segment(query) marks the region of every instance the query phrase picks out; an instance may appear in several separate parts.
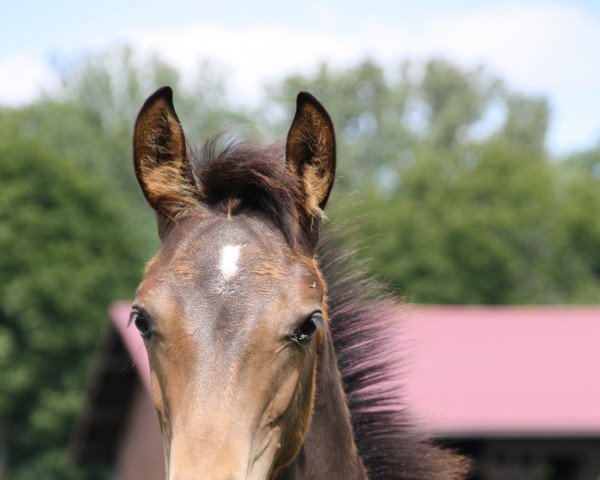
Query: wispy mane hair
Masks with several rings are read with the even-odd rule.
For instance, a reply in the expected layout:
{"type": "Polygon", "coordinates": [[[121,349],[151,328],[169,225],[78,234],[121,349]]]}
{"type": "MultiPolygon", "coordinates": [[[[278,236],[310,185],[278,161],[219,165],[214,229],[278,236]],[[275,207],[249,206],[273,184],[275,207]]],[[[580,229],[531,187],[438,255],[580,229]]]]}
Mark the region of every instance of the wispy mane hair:
{"type": "Polygon", "coordinates": [[[190,165],[192,175],[197,188],[197,194],[201,201],[216,209],[232,215],[247,209],[263,214],[281,230],[288,243],[293,247],[301,242],[302,231],[300,226],[306,222],[306,214],[303,207],[305,203],[305,194],[299,180],[285,165],[284,146],[278,143],[265,146],[260,146],[234,139],[225,139],[223,135],[218,135],[209,139],[200,150],[192,150],[190,165]]]}
{"type": "Polygon", "coordinates": [[[342,231],[330,231],[323,236],[318,249],[321,269],[328,285],[330,325],[337,359],[342,374],[344,387],[349,403],[357,447],[371,480],[410,480],[451,479],[462,478],[468,469],[468,462],[462,457],[435,445],[414,427],[409,409],[403,402],[402,383],[398,380],[399,362],[407,359],[401,340],[403,318],[399,318],[399,307],[383,287],[368,274],[353,251],[342,245],[342,231]]]}

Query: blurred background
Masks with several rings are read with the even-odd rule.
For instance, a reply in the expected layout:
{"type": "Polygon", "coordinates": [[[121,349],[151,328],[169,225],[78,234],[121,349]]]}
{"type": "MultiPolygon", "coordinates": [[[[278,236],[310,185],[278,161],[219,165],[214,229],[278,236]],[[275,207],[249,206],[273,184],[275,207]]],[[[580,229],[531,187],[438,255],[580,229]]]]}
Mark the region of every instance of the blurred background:
{"type": "MultiPolygon", "coordinates": [[[[84,407],[94,351],[106,327],[110,302],[132,297],[145,262],[158,247],[153,216],[139,191],[132,169],[131,138],[135,115],[146,97],[162,84],[174,87],[176,108],[192,145],[221,128],[251,127],[267,140],[285,136],[299,90],[308,90],[318,97],[333,117],[339,144],[339,175],[328,215],[333,223],[353,222],[351,240],[366,245],[358,252],[373,272],[399,295],[417,304],[538,305],[594,305],[600,301],[600,3],[594,0],[550,1],[457,0],[453,1],[348,1],[266,2],[120,1],[91,2],[26,0],[0,3],[0,477],[14,480],[93,478],[73,462],[66,447],[75,421],[84,407]]],[[[564,478],[588,478],[566,472],[564,478]]]]}

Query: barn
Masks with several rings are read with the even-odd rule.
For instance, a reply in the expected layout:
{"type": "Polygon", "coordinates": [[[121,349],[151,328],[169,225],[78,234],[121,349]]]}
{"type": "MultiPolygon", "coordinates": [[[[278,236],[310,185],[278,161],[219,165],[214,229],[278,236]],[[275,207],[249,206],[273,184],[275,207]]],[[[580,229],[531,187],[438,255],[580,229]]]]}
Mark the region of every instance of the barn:
{"type": "MultiPolygon", "coordinates": [[[[600,307],[517,307],[413,306],[399,308],[398,314],[406,324],[406,333],[397,340],[405,345],[408,360],[398,367],[398,377],[406,386],[406,397],[420,424],[446,444],[471,456],[475,466],[472,478],[478,480],[598,480],[600,473],[600,307]]],[[[88,404],[73,430],[70,448],[76,462],[87,469],[108,469],[116,480],[151,480],[163,478],[164,463],[160,432],[150,396],[150,376],[144,346],[136,330],[126,328],[130,302],[117,302],[110,309],[110,327],[99,345],[88,391],[88,404]]]]}

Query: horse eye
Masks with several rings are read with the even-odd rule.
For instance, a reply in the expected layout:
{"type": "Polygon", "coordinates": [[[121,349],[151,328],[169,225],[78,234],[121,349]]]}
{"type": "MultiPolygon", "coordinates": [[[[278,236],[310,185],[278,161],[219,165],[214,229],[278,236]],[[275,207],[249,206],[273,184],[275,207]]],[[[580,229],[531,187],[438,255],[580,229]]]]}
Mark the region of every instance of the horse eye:
{"type": "Polygon", "coordinates": [[[321,312],[315,312],[308,317],[299,327],[290,334],[290,339],[298,344],[306,344],[310,342],[314,337],[317,330],[319,326],[323,324],[323,320],[321,312]]]}
{"type": "Polygon", "coordinates": [[[133,310],[130,315],[129,324],[133,323],[138,330],[142,338],[146,340],[151,337],[152,333],[149,321],[143,313],[137,310],[133,310]]]}

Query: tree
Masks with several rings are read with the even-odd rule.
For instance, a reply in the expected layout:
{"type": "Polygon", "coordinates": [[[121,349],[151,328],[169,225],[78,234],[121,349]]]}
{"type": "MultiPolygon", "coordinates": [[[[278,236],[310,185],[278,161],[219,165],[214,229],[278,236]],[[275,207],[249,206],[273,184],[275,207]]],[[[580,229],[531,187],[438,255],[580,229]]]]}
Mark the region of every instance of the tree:
{"type": "MultiPolygon", "coordinates": [[[[566,189],[554,167],[540,155],[524,157],[521,151],[504,144],[491,142],[452,153],[428,150],[419,152],[413,165],[399,169],[400,186],[392,196],[382,196],[373,189],[365,202],[352,210],[353,215],[363,218],[363,232],[379,232],[363,252],[372,258],[373,269],[398,290],[419,303],[521,304],[526,303],[576,303],[597,301],[600,293],[600,277],[594,275],[584,257],[587,251],[573,242],[574,225],[587,226],[587,241],[599,241],[598,221],[591,222],[589,204],[573,199],[572,182],[566,189]],[[578,216],[588,211],[585,222],[578,216]]],[[[584,196],[598,206],[599,195],[590,189],[584,196]]]]}
{"type": "Polygon", "coordinates": [[[90,175],[102,178],[115,185],[115,195],[130,205],[132,229],[140,232],[143,239],[141,247],[147,256],[158,248],[152,212],[147,206],[133,173],[131,145],[135,118],[145,99],[158,87],[168,84],[174,88],[179,114],[187,132],[191,133],[189,140],[192,145],[212,133],[233,125],[248,125],[252,113],[229,99],[226,79],[221,69],[215,64],[203,62],[195,79],[189,84],[184,85],[177,70],[157,57],[144,57],[137,55],[128,46],[112,51],[102,52],[80,58],[60,67],[61,88],[31,105],[16,109],[0,109],[0,130],[13,137],[35,142],[59,156],[87,170],[90,175]]]}
{"type": "Polygon", "coordinates": [[[339,71],[333,71],[323,63],[314,77],[292,75],[279,84],[268,87],[266,111],[272,109],[274,103],[282,114],[274,119],[272,130],[283,136],[287,124],[293,115],[293,100],[299,91],[307,90],[314,94],[325,106],[334,120],[338,145],[338,156],[344,160],[339,163],[337,185],[347,192],[361,187],[376,178],[378,171],[386,173],[388,165],[394,165],[401,153],[415,144],[416,136],[405,121],[412,93],[407,64],[401,67],[397,81],[393,83],[387,80],[384,68],[368,59],[355,67],[339,71]]]}
{"type": "MultiPolygon", "coordinates": [[[[564,162],[557,165],[558,172],[562,180],[564,192],[564,201],[561,205],[560,213],[565,226],[566,237],[572,251],[577,253],[578,260],[586,266],[586,275],[579,280],[583,287],[593,281],[597,285],[600,280],[600,217],[598,213],[600,209],[600,144],[594,148],[569,156],[564,162]]],[[[597,303],[599,297],[596,289],[587,289],[581,302],[597,303]]]]}
{"type": "MultiPolygon", "coordinates": [[[[538,102],[511,92],[502,81],[482,68],[466,70],[440,59],[435,59],[422,64],[406,62],[393,69],[385,69],[369,59],[345,70],[333,71],[323,64],[314,76],[293,75],[268,89],[268,102],[277,104],[287,119],[292,113],[290,100],[299,90],[310,90],[320,99],[334,118],[339,146],[340,166],[340,187],[346,191],[361,190],[374,184],[385,189],[393,188],[395,172],[398,165],[412,161],[414,150],[423,146],[445,150],[471,143],[478,134],[482,140],[497,137],[503,140],[514,132],[540,132],[543,143],[547,118],[539,118],[546,112],[542,99],[538,102]],[[532,108],[520,109],[521,100],[532,101],[532,108]],[[533,113],[526,115],[522,110],[533,113]],[[493,122],[493,117],[500,117],[493,122]]],[[[282,115],[274,128],[283,132],[285,122],[282,115]]]]}
{"type": "Polygon", "coordinates": [[[65,451],[66,439],[75,415],[80,408],[88,364],[100,331],[105,323],[107,307],[114,299],[132,297],[142,264],[158,246],[153,216],[138,188],[132,166],[131,139],[135,117],[145,98],[160,85],[170,84],[175,87],[179,111],[188,131],[198,130],[205,135],[222,127],[225,122],[242,124],[245,117],[244,109],[231,107],[223,75],[216,66],[205,63],[191,86],[183,87],[177,71],[156,57],[140,58],[127,47],[117,51],[95,54],[62,66],[62,87],[33,104],[15,109],[0,109],[0,246],[3,252],[0,263],[0,424],[7,430],[8,462],[15,479],[44,478],[67,478],[78,473],[69,463],[65,451]]]}
{"type": "Polygon", "coordinates": [[[564,170],[548,156],[545,145],[549,114],[547,100],[512,92],[501,80],[480,68],[467,70],[437,58],[421,65],[404,63],[395,74],[371,61],[344,70],[331,72],[325,65],[313,76],[292,76],[270,90],[272,101],[281,104],[299,90],[313,90],[329,109],[335,121],[339,146],[339,168],[341,179],[337,187],[342,207],[330,209],[331,218],[362,218],[355,240],[368,246],[362,250],[363,256],[372,257],[371,265],[393,288],[421,303],[564,303],[597,301],[600,286],[595,272],[600,234],[593,205],[597,205],[598,184],[580,174],[564,177],[564,170]]]}
{"type": "Polygon", "coordinates": [[[547,100],[542,97],[527,97],[523,95],[515,94],[508,97],[506,103],[507,112],[505,122],[498,134],[499,138],[507,142],[521,147],[526,150],[543,151],[545,148],[546,138],[549,122],[549,108],[547,100]]]}
{"type": "Polygon", "coordinates": [[[81,407],[90,358],[106,319],[107,306],[117,298],[131,298],[143,261],[136,232],[129,229],[123,206],[115,202],[114,189],[107,183],[92,177],[84,170],[29,141],[7,138],[3,134],[0,140],[0,309],[0,420],[5,429],[8,448],[8,464],[14,479],[31,479],[35,472],[44,471],[44,478],[68,478],[77,472],[69,465],[64,447],[75,416],[81,407]]]}

